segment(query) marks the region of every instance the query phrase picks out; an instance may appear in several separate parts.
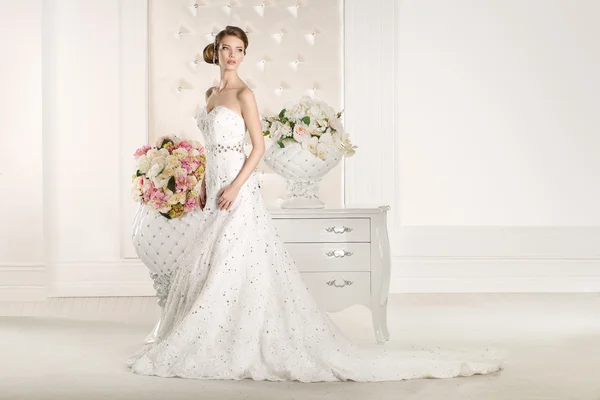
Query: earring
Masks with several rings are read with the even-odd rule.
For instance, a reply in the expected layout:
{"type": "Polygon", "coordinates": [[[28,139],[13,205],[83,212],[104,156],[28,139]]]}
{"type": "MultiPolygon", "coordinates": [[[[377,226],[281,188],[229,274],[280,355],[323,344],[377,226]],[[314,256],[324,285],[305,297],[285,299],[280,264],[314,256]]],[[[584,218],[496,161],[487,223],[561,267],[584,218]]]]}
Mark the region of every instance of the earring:
{"type": "Polygon", "coordinates": [[[213,64],[216,64],[216,60],[217,44],[217,40],[215,36],[214,50],[213,53],[213,64]]]}

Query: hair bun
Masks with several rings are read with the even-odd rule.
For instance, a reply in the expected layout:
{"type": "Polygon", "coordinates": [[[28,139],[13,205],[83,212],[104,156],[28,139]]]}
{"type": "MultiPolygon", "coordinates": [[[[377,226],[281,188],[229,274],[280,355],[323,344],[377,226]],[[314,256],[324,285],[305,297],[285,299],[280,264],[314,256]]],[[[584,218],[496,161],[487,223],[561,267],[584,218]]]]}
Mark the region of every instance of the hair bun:
{"type": "Polygon", "coordinates": [[[203,58],[205,62],[210,64],[214,64],[216,63],[212,61],[215,59],[215,46],[214,42],[209,44],[204,48],[203,53],[203,58]]]}

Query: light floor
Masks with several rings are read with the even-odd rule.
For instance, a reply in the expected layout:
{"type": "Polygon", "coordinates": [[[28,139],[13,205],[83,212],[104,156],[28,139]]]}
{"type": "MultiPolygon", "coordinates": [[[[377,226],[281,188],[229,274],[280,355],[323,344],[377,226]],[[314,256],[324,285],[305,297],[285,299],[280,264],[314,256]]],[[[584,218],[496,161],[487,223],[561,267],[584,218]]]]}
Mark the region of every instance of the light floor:
{"type": "MultiPolygon", "coordinates": [[[[53,299],[45,303],[31,304],[0,303],[0,399],[159,399],[163,400],[196,399],[254,399],[258,400],[283,399],[307,400],[312,399],[486,399],[600,400],[600,294],[440,294],[435,295],[393,295],[390,300],[389,323],[394,347],[402,344],[467,348],[492,347],[506,351],[507,360],[503,371],[494,375],[442,380],[424,379],[411,381],[376,383],[325,383],[313,384],[240,381],[204,381],[138,376],[127,371],[123,363],[126,357],[137,349],[155,321],[157,309],[152,298],[91,299],[53,299]]],[[[360,305],[331,316],[349,336],[358,341],[373,341],[369,312],[360,305]]]]}

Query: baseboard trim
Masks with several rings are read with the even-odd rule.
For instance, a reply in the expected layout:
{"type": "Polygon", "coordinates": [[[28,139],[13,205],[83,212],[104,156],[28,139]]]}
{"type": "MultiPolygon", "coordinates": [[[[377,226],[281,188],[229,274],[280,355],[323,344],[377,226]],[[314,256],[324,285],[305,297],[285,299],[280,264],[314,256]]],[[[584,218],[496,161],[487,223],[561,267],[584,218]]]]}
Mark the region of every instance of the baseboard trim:
{"type": "MultiPolygon", "coordinates": [[[[600,259],[511,259],[503,258],[395,257],[392,261],[392,270],[390,286],[390,293],[579,293],[600,292],[600,259]]],[[[50,287],[49,297],[111,297],[156,296],[147,269],[140,260],[118,260],[110,262],[86,263],[70,263],[53,267],[56,280],[50,287]]],[[[23,295],[32,294],[34,289],[24,290],[23,295]]]]}
{"type": "Polygon", "coordinates": [[[87,283],[67,282],[57,283],[53,285],[51,292],[48,297],[149,297],[157,295],[149,278],[148,281],[112,281],[87,283]]]}
{"type": "Polygon", "coordinates": [[[46,269],[45,265],[25,263],[8,263],[6,264],[0,264],[0,301],[39,301],[45,299],[47,290],[46,283],[47,282],[46,269]]]}
{"type": "Polygon", "coordinates": [[[138,259],[128,259],[103,262],[81,262],[65,263],[52,266],[53,274],[55,278],[50,286],[49,297],[90,297],[155,296],[156,292],[154,291],[147,267],[138,259]]]}
{"type": "Polygon", "coordinates": [[[492,258],[470,258],[466,259],[425,257],[421,258],[405,258],[397,257],[393,259],[390,287],[390,293],[581,293],[600,292],[600,259],[514,259],[492,258]]]}

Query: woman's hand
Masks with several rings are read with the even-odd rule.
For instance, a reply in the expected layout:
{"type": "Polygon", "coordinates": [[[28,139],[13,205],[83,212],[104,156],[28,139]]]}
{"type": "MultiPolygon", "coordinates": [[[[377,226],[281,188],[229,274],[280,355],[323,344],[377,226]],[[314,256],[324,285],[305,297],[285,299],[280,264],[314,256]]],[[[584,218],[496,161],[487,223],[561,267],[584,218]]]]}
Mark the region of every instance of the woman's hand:
{"type": "Polygon", "coordinates": [[[201,210],[205,210],[204,209],[206,205],[206,182],[204,178],[202,181],[200,194],[199,195],[199,202],[201,210]]]}
{"type": "Polygon", "coordinates": [[[220,190],[217,196],[218,197],[217,206],[219,210],[224,210],[224,209],[229,211],[232,207],[233,203],[239,194],[240,188],[231,184],[226,186],[220,190]]]}

